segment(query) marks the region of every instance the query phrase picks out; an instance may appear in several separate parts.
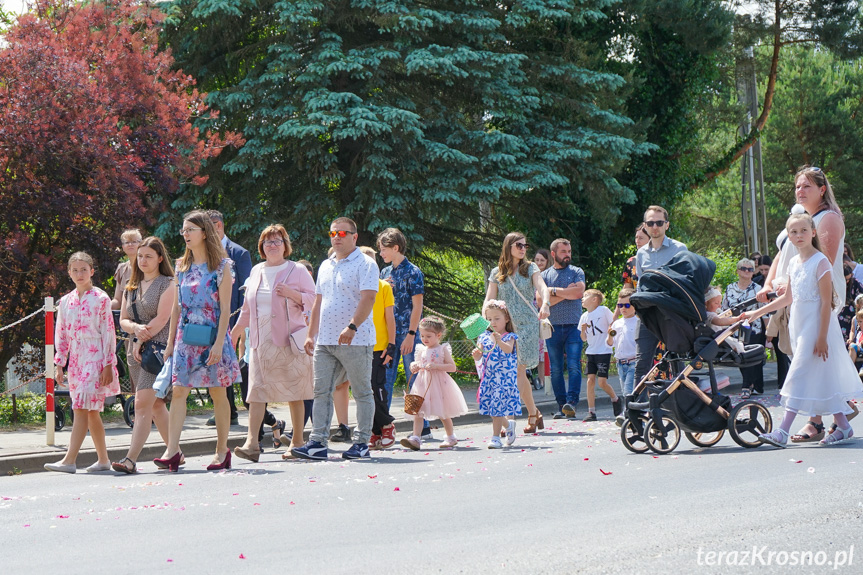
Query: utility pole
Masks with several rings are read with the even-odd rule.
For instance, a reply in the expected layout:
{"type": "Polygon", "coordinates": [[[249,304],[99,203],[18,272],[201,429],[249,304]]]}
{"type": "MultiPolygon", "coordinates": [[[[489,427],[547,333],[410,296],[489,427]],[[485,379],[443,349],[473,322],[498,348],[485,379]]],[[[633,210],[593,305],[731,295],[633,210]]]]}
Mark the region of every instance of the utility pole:
{"type": "MultiPolygon", "coordinates": [[[[760,139],[741,157],[741,214],[743,228],[745,256],[755,251],[764,254],[770,253],[770,245],[767,233],[766,212],[764,198],[763,170],[760,139]]],[[[752,126],[752,119],[759,116],[759,107],[753,48],[748,46],[737,61],[737,82],[740,101],[746,106],[747,114],[739,129],[740,138],[748,136],[752,126]]]]}

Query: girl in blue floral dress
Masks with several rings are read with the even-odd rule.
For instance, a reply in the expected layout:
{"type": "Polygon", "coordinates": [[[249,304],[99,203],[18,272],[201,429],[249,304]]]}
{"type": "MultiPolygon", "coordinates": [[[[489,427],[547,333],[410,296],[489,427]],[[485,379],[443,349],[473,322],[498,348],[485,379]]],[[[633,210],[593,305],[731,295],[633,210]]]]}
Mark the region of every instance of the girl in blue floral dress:
{"type": "Polygon", "coordinates": [[[177,263],[177,281],[179,298],[172,312],[169,335],[165,355],[173,357],[172,383],[173,397],[170,410],[169,435],[166,450],[162,457],[153,460],[159,468],[177,471],[183,460],[179,442],[186,413],[186,399],[192,387],[207,387],[213,401],[217,434],[216,454],[208,470],[231,469],[231,456],[227,444],[230,421],[230,412],[226,389],[241,378],[238,362],[228,331],[233,273],[232,265],[206,212],[195,211],[185,215],[181,232],[186,244],[186,253],[177,263]],[[192,325],[198,333],[215,343],[202,345],[193,336],[192,325]]]}
{"type": "Polygon", "coordinates": [[[500,437],[501,429],[506,428],[506,445],[512,445],[515,440],[515,420],[507,420],[507,416],[514,416],[520,414],[522,410],[517,382],[517,356],[516,341],[518,337],[513,331],[512,322],[505,301],[492,299],[485,302],[482,315],[489,321],[491,332],[485,332],[477,339],[477,347],[473,352],[473,356],[477,363],[477,369],[481,384],[478,393],[480,414],[492,416],[493,432],[488,449],[498,449],[503,447],[500,437]]]}

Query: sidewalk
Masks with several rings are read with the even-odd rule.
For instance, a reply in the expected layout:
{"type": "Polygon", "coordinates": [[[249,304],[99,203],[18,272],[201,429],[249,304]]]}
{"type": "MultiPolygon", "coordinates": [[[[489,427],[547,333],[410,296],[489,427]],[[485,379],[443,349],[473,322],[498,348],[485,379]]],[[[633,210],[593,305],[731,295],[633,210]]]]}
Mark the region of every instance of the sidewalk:
{"type": "MultiPolygon", "coordinates": [[[[63,456],[72,428],[68,424],[63,430],[55,433],[55,446],[45,446],[45,429],[0,432],[0,476],[41,471],[45,463],[57,461],[63,456]]],[[[202,455],[215,452],[216,429],[205,425],[209,415],[187,416],[181,441],[183,452],[188,456],[202,455]]],[[[131,436],[131,429],[123,422],[106,424],[107,447],[112,461],[120,460],[125,456],[131,436]]],[[[463,387],[462,391],[469,409],[469,413],[454,420],[456,425],[482,422],[489,418],[478,414],[477,387],[463,387]]],[[[412,417],[404,414],[402,398],[397,390],[390,412],[394,417],[397,431],[401,436],[412,429],[412,417]]],[[[548,419],[558,409],[549,385],[547,390],[533,390],[534,399],[539,409],[548,419]]],[[[154,426],[139,459],[143,462],[162,455],[165,446],[154,426]]],[[[240,446],[245,440],[247,429],[247,412],[240,408],[240,425],[230,427],[229,447],[240,446]]],[[[725,395],[738,394],[743,381],[737,368],[717,368],[717,374],[728,375],[732,384],[723,390],[725,395]]],[[[78,467],[83,468],[95,462],[97,457],[88,437],[78,457],[78,467]]],[[[776,384],[776,363],[767,363],[764,370],[765,388],[773,390],[776,384]]],[[[290,423],[290,413],[286,404],[277,404],[270,407],[275,416],[290,423]]],[[[587,413],[585,378],[583,377],[581,400],[578,407],[580,417],[587,413]]],[[[348,413],[349,425],[353,428],[356,424],[356,406],[351,400],[348,413]]],[[[606,393],[597,390],[597,405],[607,407],[610,402],[606,393]]],[[[609,384],[619,393],[620,386],[617,376],[609,377],[609,384]]],[[[432,421],[432,428],[439,439],[443,432],[438,421],[432,421]]],[[[265,433],[264,450],[271,451],[271,433],[265,433]]],[[[522,417],[519,424],[520,429],[527,417],[522,417]]],[[[305,431],[311,430],[309,424],[305,431]]]]}

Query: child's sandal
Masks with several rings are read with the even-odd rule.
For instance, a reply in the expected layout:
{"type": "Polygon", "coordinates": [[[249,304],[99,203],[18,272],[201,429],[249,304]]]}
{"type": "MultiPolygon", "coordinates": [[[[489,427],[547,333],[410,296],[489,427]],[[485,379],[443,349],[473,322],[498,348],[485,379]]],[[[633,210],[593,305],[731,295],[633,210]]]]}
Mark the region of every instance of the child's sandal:
{"type": "Polygon", "coordinates": [[[839,428],[820,441],[820,445],[833,445],[849,439],[853,437],[853,430],[850,426],[844,429],[839,428]]]}

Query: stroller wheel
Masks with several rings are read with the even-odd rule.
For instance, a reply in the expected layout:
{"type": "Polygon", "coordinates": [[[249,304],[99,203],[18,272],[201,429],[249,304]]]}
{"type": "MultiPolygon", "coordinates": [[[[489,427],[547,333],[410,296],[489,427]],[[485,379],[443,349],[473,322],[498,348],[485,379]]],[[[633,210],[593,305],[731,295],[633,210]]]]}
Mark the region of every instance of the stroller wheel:
{"type": "Polygon", "coordinates": [[[635,422],[627,418],[625,419],[621,427],[620,433],[621,441],[626,448],[634,453],[644,453],[649,449],[647,444],[644,440],[644,429],[648,419],[641,414],[635,422]]]}
{"type": "Polygon", "coordinates": [[[724,429],[711,433],[697,433],[685,432],[684,434],[691,443],[699,447],[711,447],[720,441],[724,435],[724,429]]]}
{"type": "Polygon", "coordinates": [[[61,406],[55,404],[54,419],[54,427],[55,431],[61,431],[64,427],[66,422],[66,418],[65,407],[61,406]]]}
{"type": "Polygon", "coordinates": [[[675,421],[671,417],[661,416],[660,420],[651,419],[647,422],[644,432],[644,441],[652,451],[658,454],[667,454],[673,451],[679,443],[681,434],[680,428],[675,421]]]}
{"type": "Polygon", "coordinates": [[[123,403],[123,411],[124,419],[127,425],[132,429],[134,425],[135,415],[135,399],[134,394],[133,396],[127,397],[123,403]]]}
{"type": "Polygon", "coordinates": [[[772,418],[767,408],[759,402],[752,400],[747,400],[738,404],[732,409],[728,421],[728,430],[733,440],[739,445],[745,448],[756,448],[763,444],[758,438],[759,434],[772,432],[772,418]]]}

